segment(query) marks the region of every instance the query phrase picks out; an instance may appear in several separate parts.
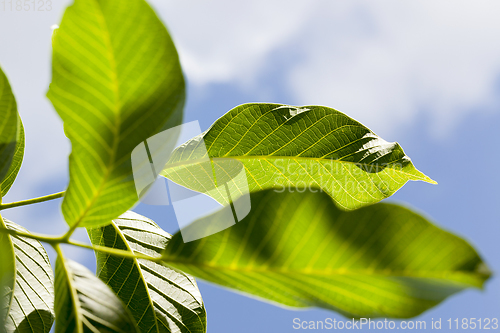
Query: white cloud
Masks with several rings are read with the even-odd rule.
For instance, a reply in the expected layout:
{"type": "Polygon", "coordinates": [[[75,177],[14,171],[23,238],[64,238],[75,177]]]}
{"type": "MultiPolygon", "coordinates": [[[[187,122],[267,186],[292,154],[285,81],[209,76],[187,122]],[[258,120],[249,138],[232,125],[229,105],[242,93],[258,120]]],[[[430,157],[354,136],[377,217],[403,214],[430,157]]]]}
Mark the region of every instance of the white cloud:
{"type": "Polygon", "coordinates": [[[183,1],[168,1],[157,5],[168,24],[179,46],[182,61],[189,80],[200,85],[223,81],[242,85],[248,88],[250,83],[257,87],[272,53],[279,50],[298,52],[300,60],[288,69],[289,92],[301,104],[323,104],[340,109],[371,127],[381,134],[397,132],[400,127],[410,126],[426,113],[431,122],[431,130],[438,136],[446,136],[465,115],[482,109],[489,111],[498,100],[494,90],[500,71],[500,24],[497,15],[500,9],[500,3],[493,1],[421,1],[417,2],[387,1],[258,1],[247,3],[220,0],[207,2],[183,1]]]}
{"type": "Polygon", "coordinates": [[[269,53],[285,45],[289,38],[298,32],[306,22],[303,17],[310,17],[314,7],[306,1],[291,3],[286,0],[256,0],[248,2],[226,0],[206,1],[173,1],[157,0],[151,2],[170,29],[180,53],[184,69],[189,79],[198,84],[207,84],[215,82],[237,81],[241,83],[247,82],[253,78],[269,53]]]}

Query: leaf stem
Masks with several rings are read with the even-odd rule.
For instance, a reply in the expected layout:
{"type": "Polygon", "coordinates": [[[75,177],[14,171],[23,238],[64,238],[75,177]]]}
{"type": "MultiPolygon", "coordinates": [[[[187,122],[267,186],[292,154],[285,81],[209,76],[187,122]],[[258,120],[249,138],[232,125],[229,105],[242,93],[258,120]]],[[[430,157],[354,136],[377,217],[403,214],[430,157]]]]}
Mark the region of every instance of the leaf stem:
{"type": "Polygon", "coordinates": [[[78,223],[76,223],[72,225],[65,234],[61,236],[62,241],[65,242],[66,242],[70,240],[70,238],[78,226],[78,223]]]}
{"type": "Polygon", "coordinates": [[[7,228],[0,228],[0,233],[6,233],[12,236],[24,237],[27,238],[34,239],[53,245],[60,243],[61,243],[61,237],[34,233],[29,233],[21,231],[9,229],[7,228]]]}
{"type": "Polygon", "coordinates": [[[116,249],[104,246],[96,245],[91,245],[81,242],[75,241],[70,239],[66,239],[66,235],[60,236],[53,236],[41,234],[24,232],[0,227],[0,233],[6,233],[13,236],[23,237],[27,238],[34,239],[50,244],[56,251],[60,244],[67,244],[84,248],[104,253],[111,255],[118,256],[131,259],[141,259],[148,260],[156,262],[160,262],[162,258],[160,257],[155,257],[136,252],[127,251],[127,250],[116,249]]]}
{"type": "Polygon", "coordinates": [[[4,204],[0,204],[0,210],[16,207],[33,204],[51,200],[63,197],[65,193],[65,191],[61,191],[63,192],[60,192],[44,196],[25,200],[9,203],[4,204]]]}

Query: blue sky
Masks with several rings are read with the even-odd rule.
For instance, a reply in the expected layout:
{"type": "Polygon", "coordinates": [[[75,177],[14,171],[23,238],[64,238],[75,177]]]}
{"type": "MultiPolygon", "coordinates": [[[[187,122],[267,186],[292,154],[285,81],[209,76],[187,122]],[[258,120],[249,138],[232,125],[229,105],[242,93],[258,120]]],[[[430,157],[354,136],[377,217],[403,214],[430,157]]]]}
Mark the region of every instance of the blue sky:
{"type": "MultiPolygon", "coordinates": [[[[500,270],[500,214],[498,210],[500,177],[497,171],[500,115],[500,25],[497,18],[500,4],[493,1],[439,1],[400,2],[396,1],[271,1],[257,0],[250,2],[221,1],[158,1],[152,3],[169,28],[177,45],[188,83],[188,96],[185,121],[198,120],[203,131],[216,119],[235,106],[247,102],[273,102],[299,105],[320,104],[338,109],[360,121],[388,141],[398,141],[419,169],[440,183],[436,186],[417,182],[409,183],[389,200],[409,205],[422,212],[440,226],[467,239],[479,252],[494,272],[500,270]]],[[[60,191],[67,185],[67,157],[71,148],[63,133],[62,124],[45,96],[50,80],[50,27],[58,22],[68,1],[54,1],[51,12],[0,11],[0,62],[13,87],[26,130],[27,144],[24,163],[17,181],[4,201],[8,202],[60,191]]],[[[334,313],[320,310],[289,311],[201,282],[200,287],[208,312],[209,332],[294,332],[292,319],[315,320],[340,317],[334,313]]],[[[483,291],[471,290],[456,295],[419,317],[430,324],[431,318],[447,319],[500,317],[500,280],[494,276],[483,291]]],[[[6,217],[34,231],[58,234],[67,228],[60,212],[59,201],[4,212],[6,217]]],[[[176,229],[175,217],[167,207],[153,207],[140,204],[135,210],[151,218],[171,233],[176,229]]],[[[66,253],[91,268],[95,266],[91,251],[65,248],[66,253]]],[[[77,237],[83,241],[86,237],[85,232],[78,232],[77,237]]]]}

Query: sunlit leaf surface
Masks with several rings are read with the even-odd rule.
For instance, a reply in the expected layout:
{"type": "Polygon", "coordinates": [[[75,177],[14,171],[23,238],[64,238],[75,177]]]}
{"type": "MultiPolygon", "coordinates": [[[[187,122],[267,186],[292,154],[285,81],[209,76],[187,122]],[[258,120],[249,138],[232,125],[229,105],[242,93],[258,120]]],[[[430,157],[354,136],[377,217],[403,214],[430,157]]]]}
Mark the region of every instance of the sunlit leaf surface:
{"type": "MultiPolygon", "coordinates": [[[[47,253],[39,241],[27,238],[8,235],[0,232],[0,332],[26,332],[35,333],[44,332],[48,333],[51,329],[54,318],[54,280],[52,270],[47,253]]],[[[24,228],[10,221],[3,219],[0,223],[0,227],[23,232],[28,232],[24,228]]]]}
{"type": "MultiPolygon", "coordinates": [[[[277,104],[245,104],[235,108],[216,121],[208,131],[179,147],[172,155],[162,174],[177,183],[200,192],[209,194],[221,203],[225,203],[223,193],[219,194],[210,192],[215,183],[210,176],[213,170],[224,169],[229,176],[233,173],[231,164],[226,164],[228,159],[239,160],[246,172],[250,192],[271,188],[281,191],[318,187],[332,196],[339,206],[346,209],[353,209],[382,200],[395,192],[409,180],[419,180],[436,183],[415,168],[398,143],[390,143],[382,139],[358,122],[338,111],[327,107],[317,106],[296,107],[277,104]],[[213,163],[203,163],[205,157],[210,157],[213,163]]],[[[230,182],[230,187],[243,188],[238,182],[230,182]]]]}
{"type": "MultiPolygon", "coordinates": [[[[137,322],[141,332],[206,332],[206,314],[203,302],[195,280],[191,276],[153,262],[140,259],[133,260],[96,252],[97,260],[97,276],[114,290],[120,299],[125,303],[137,322]]],[[[171,237],[152,221],[134,212],[127,212],[107,226],[88,230],[92,244],[111,247],[116,249],[127,250],[152,256],[159,256],[171,237]]]]}
{"type": "Polygon", "coordinates": [[[121,300],[114,294],[112,290],[96,277],[86,268],[78,263],[68,259],[58,257],[56,264],[55,299],[55,306],[56,318],[55,333],[109,332],[115,332],[126,333],[139,332],[133,318],[127,310],[121,300]]]}
{"type": "Polygon", "coordinates": [[[69,161],[70,182],[62,205],[63,213],[68,225],[93,226],[105,225],[131,207],[138,199],[132,176],[131,153],[138,144],[165,128],[181,123],[184,98],[184,82],[176,50],[167,31],[152,9],[142,0],[77,0],[66,11],[60,25],[53,38],[53,78],[47,95],[64,122],[65,132],[73,145],[69,161]]]}
{"type": "MultiPolygon", "coordinates": [[[[480,288],[489,276],[489,271],[477,253],[466,241],[431,224],[425,218],[406,208],[391,204],[377,204],[347,212],[337,208],[326,193],[278,193],[268,190],[252,194],[252,211],[246,218],[228,229],[196,241],[183,243],[180,233],[173,236],[164,253],[165,263],[203,279],[247,293],[278,304],[293,307],[319,307],[337,311],[349,317],[387,317],[402,318],[413,317],[434,306],[452,294],[470,287],[480,288]]],[[[219,218],[216,213],[191,224],[192,229],[207,228],[219,218]]]]}

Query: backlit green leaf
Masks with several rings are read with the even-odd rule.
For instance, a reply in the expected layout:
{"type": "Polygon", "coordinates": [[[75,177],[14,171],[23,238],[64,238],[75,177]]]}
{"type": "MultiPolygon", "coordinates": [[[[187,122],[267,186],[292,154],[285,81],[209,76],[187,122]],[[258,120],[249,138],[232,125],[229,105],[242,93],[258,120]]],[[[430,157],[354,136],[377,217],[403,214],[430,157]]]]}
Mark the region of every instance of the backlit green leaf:
{"type": "Polygon", "coordinates": [[[24,131],[21,120],[18,114],[16,101],[7,78],[0,67],[0,181],[1,197],[5,196],[13,183],[21,166],[24,150],[24,131]]]}
{"type": "Polygon", "coordinates": [[[73,145],[69,161],[70,181],[62,206],[64,217],[69,225],[92,226],[105,225],[131,207],[138,199],[132,177],[131,152],[139,144],[162,129],[177,125],[181,122],[184,99],[184,81],[176,50],[166,29],[154,12],[144,0],[77,0],[66,11],[60,25],[53,38],[53,78],[47,95],[64,122],[65,132],[73,145]]]}
{"type": "MultiPolygon", "coordinates": [[[[216,181],[211,176],[213,170],[218,173],[231,175],[234,171],[234,163],[227,163],[228,159],[239,161],[246,172],[249,192],[272,188],[282,191],[318,187],[332,196],[339,206],[345,209],[355,209],[381,200],[393,194],[409,180],[419,180],[436,183],[415,168],[398,143],[389,143],[376,135],[363,125],[340,112],[327,107],[315,106],[296,107],[277,104],[254,104],[239,105],[216,121],[208,131],[181,146],[174,152],[162,173],[162,175],[185,187],[208,194],[221,203],[227,203],[225,192],[213,191],[216,181]],[[213,163],[203,163],[208,156],[213,163]]],[[[246,191],[246,186],[235,181],[229,183],[229,187],[233,186],[237,190],[231,190],[231,195],[246,191]]]]}
{"type": "MultiPolygon", "coordinates": [[[[10,305],[12,303],[14,296],[13,292],[16,284],[16,268],[15,263],[16,259],[11,238],[7,233],[0,233],[0,333],[4,333],[7,332],[6,321],[9,311],[10,305]]],[[[0,218],[0,228],[6,228],[3,218],[0,218]]]]}
{"type": "MultiPolygon", "coordinates": [[[[337,208],[326,193],[278,193],[268,190],[252,194],[252,210],[246,218],[226,230],[193,242],[183,243],[181,234],[173,235],[164,253],[165,263],[203,279],[253,295],[278,304],[293,307],[319,307],[337,311],[349,317],[386,317],[405,318],[415,316],[439,303],[450,295],[469,287],[481,287],[489,276],[489,271],[473,248],[464,240],[440,229],[409,209],[391,204],[377,204],[347,212],[337,208]]],[[[186,229],[208,228],[219,219],[217,213],[197,221],[186,229]]]]}
{"type": "MultiPolygon", "coordinates": [[[[98,277],[114,290],[118,297],[125,303],[137,322],[141,332],[206,332],[206,313],[201,296],[194,278],[188,275],[166,267],[151,261],[139,259],[135,260],[105,254],[96,251],[98,277]]],[[[133,212],[127,212],[105,227],[90,229],[88,233],[93,244],[131,251],[157,257],[172,237],[156,225],[153,221],[133,212]]]]}
{"type": "Polygon", "coordinates": [[[114,294],[112,290],[96,277],[86,268],[78,263],[68,259],[62,258],[59,256],[56,263],[55,300],[56,323],[55,328],[56,333],[110,332],[130,333],[135,332],[139,332],[131,315],[126,309],[121,300],[114,294]]]}
{"type": "MultiPolygon", "coordinates": [[[[39,241],[27,238],[8,235],[0,232],[0,281],[0,332],[24,332],[37,333],[50,331],[54,320],[54,284],[52,270],[47,253],[39,241]]],[[[23,232],[28,232],[23,227],[4,219],[3,223],[0,216],[0,228],[6,228],[23,232]]]]}

